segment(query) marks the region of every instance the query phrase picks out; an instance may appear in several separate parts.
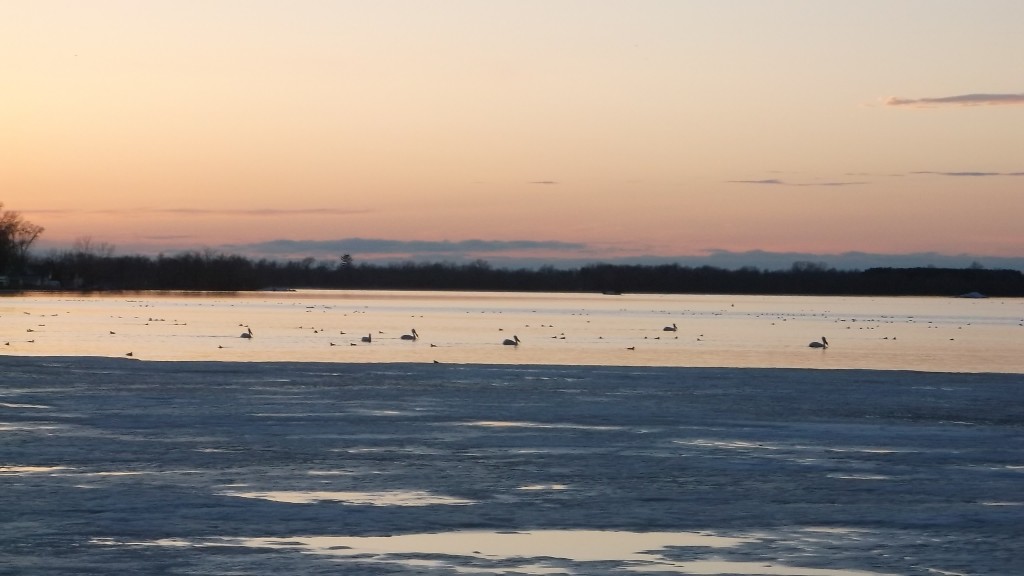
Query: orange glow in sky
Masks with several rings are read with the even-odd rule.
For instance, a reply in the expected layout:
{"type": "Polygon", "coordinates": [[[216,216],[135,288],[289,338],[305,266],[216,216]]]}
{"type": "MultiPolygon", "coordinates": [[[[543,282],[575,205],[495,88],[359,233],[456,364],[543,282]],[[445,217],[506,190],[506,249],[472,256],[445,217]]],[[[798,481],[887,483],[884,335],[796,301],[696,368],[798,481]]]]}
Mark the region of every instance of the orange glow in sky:
{"type": "Polygon", "coordinates": [[[0,5],[0,202],[46,228],[42,240],[55,247],[85,237],[115,245],[119,251],[192,249],[281,239],[322,240],[359,237],[418,241],[529,240],[573,243],[585,255],[694,255],[707,250],[900,253],[926,251],[1024,257],[1024,87],[1020,72],[1024,4],[1015,0],[885,2],[796,0],[784,3],[711,1],[357,0],[339,2],[42,0],[0,5]]]}

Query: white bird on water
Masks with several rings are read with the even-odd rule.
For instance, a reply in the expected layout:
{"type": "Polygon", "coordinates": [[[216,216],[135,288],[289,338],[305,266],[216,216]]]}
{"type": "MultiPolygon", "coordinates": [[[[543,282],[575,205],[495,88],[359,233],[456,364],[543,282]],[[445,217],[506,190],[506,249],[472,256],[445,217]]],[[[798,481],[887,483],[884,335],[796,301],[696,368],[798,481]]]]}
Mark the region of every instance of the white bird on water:
{"type": "Polygon", "coordinates": [[[828,347],[827,339],[823,336],[820,341],[813,341],[809,343],[809,347],[814,348],[820,348],[824,349],[828,347]]]}
{"type": "Polygon", "coordinates": [[[520,344],[520,340],[517,335],[516,337],[514,334],[513,339],[505,339],[502,344],[504,345],[517,346],[520,344]]]}

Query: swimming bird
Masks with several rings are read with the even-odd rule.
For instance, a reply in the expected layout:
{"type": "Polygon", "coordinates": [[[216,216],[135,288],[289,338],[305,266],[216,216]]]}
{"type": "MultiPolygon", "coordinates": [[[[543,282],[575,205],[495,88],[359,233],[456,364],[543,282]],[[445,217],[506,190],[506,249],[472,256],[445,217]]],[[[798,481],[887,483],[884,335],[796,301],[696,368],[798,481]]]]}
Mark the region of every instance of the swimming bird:
{"type": "Polygon", "coordinates": [[[673,332],[677,331],[677,326],[674,322],[671,326],[667,326],[663,328],[663,331],[668,331],[673,332]]]}
{"type": "Polygon", "coordinates": [[[367,343],[371,343],[372,341],[372,334],[368,334],[367,336],[361,338],[361,342],[367,343]]]}
{"type": "Polygon", "coordinates": [[[410,334],[405,334],[401,335],[400,339],[403,340],[410,340],[414,341],[418,339],[418,334],[416,330],[412,329],[410,334]]]}
{"type": "Polygon", "coordinates": [[[502,344],[504,345],[517,346],[520,344],[520,340],[517,335],[516,337],[514,334],[513,339],[505,339],[502,344]]]}
{"type": "Polygon", "coordinates": [[[242,338],[250,339],[253,337],[253,333],[251,329],[247,327],[247,332],[244,332],[240,334],[241,339],[242,338]]]}
{"type": "Polygon", "coordinates": [[[820,348],[824,349],[828,347],[828,343],[826,338],[822,337],[820,342],[816,341],[809,342],[809,347],[814,348],[820,348]]]}

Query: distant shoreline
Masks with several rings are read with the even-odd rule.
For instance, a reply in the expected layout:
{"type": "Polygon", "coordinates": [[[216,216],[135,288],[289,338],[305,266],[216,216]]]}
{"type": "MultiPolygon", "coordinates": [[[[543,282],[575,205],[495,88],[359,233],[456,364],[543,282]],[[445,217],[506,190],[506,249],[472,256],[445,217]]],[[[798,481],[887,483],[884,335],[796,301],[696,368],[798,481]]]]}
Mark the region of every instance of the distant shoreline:
{"type": "Polygon", "coordinates": [[[45,295],[70,295],[77,296],[110,295],[157,295],[180,296],[250,296],[264,294],[297,293],[304,291],[318,291],[361,292],[370,291],[393,292],[420,292],[457,293],[462,292],[538,294],[539,293],[617,296],[632,295],[682,295],[705,296],[824,297],[907,297],[973,299],[985,299],[989,298],[1012,299],[1024,298],[1024,294],[992,295],[977,293],[954,294],[914,293],[845,293],[778,292],[768,293],[732,292],[654,292],[647,291],[619,292],[576,290],[570,291],[548,290],[461,289],[381,288],[344,288],[296,287],[287,289],[231,289],[225,290],[181,289],[54,289],[41,288],[0,289],[0,298],[7,297],[45,295]]]}
{"type": "Polygon", "coordinates": [[[629,293],[654,294],[896,296],[962,296],[1024,297],[1024,272],[1008,269],[990,269],[979,266],[963,268],[871,268],[864,270],[841,270],[810,262],[796,262],[784,270],[765,270],[749,267],[730,269],[707,266],[591,264],[574,269],[511,269],[494,267],[483,260],[461,265],[448,263],[356,264],[349,258],[333,262],[252,260],[236,255],[208,254],[186,254],[156,258],[140,256],[106,256],[67,254],[32,261],[26,274],[5,276],[0,290],[69,290],[75,293],[121,291],[190,291],[194,292],[283,291],[298,289],[540,292],[618,294],[629,293]]]}

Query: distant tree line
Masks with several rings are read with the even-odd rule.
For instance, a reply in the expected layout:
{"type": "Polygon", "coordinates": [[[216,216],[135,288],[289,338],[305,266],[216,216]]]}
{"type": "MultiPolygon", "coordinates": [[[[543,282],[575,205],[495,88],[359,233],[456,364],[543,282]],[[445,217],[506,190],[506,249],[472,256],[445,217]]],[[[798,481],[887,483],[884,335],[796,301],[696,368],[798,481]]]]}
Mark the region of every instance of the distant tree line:
{"type": "Polygon", "coordinates": [[[559,269],[549,266],[536,269],[499,269],[480,259],[467,264],[438,263],[358,264],[347,254],[332,263],[308,259],[288,261],[257,259],[213,252],[188,252],[170,256],[113,256],[111,247],[100,245],[54,254],[33,260],[32,266],[53,285],[80,290],[156,290],[239,291],[278,288],[519,291],[635,293],[857,295],[929,295],[948,296],[976,292],[991,296],[1024,296],[1024,275],[1020,271],[988,269],[976,265],[965,269],[935,268],[873,268],[861,271],[840,270],[809,262],[795,262],[789,269],[769,271],[750,267],[733,270],[708,266],[592,264],[572,269],[559,269]]]}
{"type": "Polygon", "coordinates": [[[537,269],[497,269],[481,259],[467,264],[437,263],[359,264],[347,253],[334,262],[319,262],[311,258],[294,261],[258,260],[211,251],[187,252],[170,256],[115,256],[111,245],[82,238],[69,250],[34,258],[27,252],[44,229],[24,219],[18,212],[4,210],[0,202],[0,288],[55,288],[73,290],[135,291],[140,290],[241,291],[280,288],[520,291],[632,293],[855,295],[928,295],[945,296],[975,293],[992,296],[1024,297],[1024,273],[1014,270],[992,270],[976,265],[963,269],[935,268],[873,268],[862,271],[839,270],[811,262],[796,262],[789,269],[770,271],[747,267],[736,270],[707,266],[594,264],[572,269],[558,269],[548,266],[537,269]]]}

